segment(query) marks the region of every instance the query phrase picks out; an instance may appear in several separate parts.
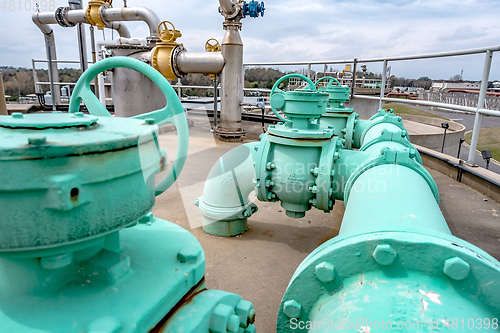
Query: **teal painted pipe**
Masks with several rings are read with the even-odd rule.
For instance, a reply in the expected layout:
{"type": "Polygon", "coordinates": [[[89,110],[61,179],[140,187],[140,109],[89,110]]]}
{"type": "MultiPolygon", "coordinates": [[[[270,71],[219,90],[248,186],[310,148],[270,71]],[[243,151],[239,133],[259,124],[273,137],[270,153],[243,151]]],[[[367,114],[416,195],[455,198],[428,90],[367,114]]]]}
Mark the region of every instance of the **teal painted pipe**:
{"type": "Polygon", "coordinates": [[[192,234],[173,223],[156,218],[150,213],[157,195],[166,190],[177,178],[183,167],[187,151],[188,129],[184,111],[173,89],[156,70],[137,60],[117,57],[104,60],[90,67],[79,79],[71,100],[69,113],[0,115],[0,283],[0,331],[17,333],[68,332],[109,333],[141,333],[151,331],[205,333],[255,333],[253,322],[255,315],[254,307],[238,295],[206,289],[204,284],[205,256],[199,243],[192,234]],[[97,73],[115,67],[126,67],[140,71],[158,84],[168,102],[166,107],[130,119],[111,117],[89,89],[90,82],[97,73]],[[165,179],[155,186],[155,175],[164,170],[167,155],[158,146],[158,124],[175,123],[179,137],[177,156],[165,179]],[[86,105],[91,115],[78,112],[81,99],[86,105]],[[194,311],[188,321],[185,310],[194,311]],[[167,320],[175,326],[163,326],[167,320]]]}

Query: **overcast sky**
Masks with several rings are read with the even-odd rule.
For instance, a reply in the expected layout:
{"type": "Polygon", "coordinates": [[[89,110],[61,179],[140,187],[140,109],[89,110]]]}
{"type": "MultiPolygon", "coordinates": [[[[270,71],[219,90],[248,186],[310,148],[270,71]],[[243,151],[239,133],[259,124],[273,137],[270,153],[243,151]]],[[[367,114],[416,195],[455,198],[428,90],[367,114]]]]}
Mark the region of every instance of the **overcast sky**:
{"type": "MultiPolygon", "coordinates": [[[[265,17],[243,19],[242,37],[244,44],[244,62],[256,62],[331,60],[420,54],[500,45],[499,0],[285,0],[266,1],[265,17]]],[[[180,40],[189,51],[203,51],[206,39],[213,37],[221,41],[223,37],[222,23],[223,19],[217,10],[218,0],[152,0],[146,1],[128,0],[128,6],[144,6],[154,10],[161,20],[170,20],[183,34],[180,40]]],[[[15,0],[16,8],[0,7],[0,65],[31,67],[31,58],[44,59],[45,55],[43,35],[31,20],[32,12],[25,9],[36,0],[20,0],[24,7],[19,11],[19,0],[15,0]]],[[[484,54],[444,59],[410,61],[389,63],[393,74],[399,77],[414,78],[425,76],[435,79],[447,79],[463,71],[464,80],[481,80],[484,58],[484,54]]],[[[58,59],[78,59],[75,28],[64,28],[54,25],[58,59]]],[[[128,26],[133,37],[145,37],[149,34],[146,24],[129,22],[128,26]]],[[[500,79],[500,52],[494,55],[490,79],[500,79]]],[[[369,63],[368,71],[381,73],[381,65],[369,63]]],[[[66,6],[66,0],[52,0],[55,7],[66,6]]],[[[118,34],[105,30],[105,39],[116,38],[118,34]]],[[[115,0],[114,7],[122,7],[123,1],[115,0]]],[[[97,31],[97,40],[103,40],[102,31],[97,31]]],[[[317,66],[312,68],[321,71],[323,66],[317,66]]],[[[335,69],[342,69],[342,65],[335,65],[335,69]]]]}

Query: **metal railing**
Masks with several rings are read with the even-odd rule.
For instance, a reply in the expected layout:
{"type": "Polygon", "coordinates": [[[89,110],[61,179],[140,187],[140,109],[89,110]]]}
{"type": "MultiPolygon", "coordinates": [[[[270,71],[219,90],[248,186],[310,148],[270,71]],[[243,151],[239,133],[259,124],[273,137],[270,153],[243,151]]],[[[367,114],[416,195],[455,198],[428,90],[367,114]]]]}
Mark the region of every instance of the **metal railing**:
{"type": "MultiPolygon", "coordinates": [[[[481,117],[484,115],[500,117],[500,110],[489,110],[484,108],[493,53],[500,51],[500,46],[487,47],[455,51],[405,56],[360,59],[356,58],[348,60],[305,61],[301,62],[271,62],[245,63],[243,67],[268,66],[272,67],[279,66],[286,66],[307,65],[307,77],[311,78],[311,65],[324,65],[324,72],[326,73],[327,65],[336,64],[353,64],[353,68],[352,72],[356,74],[356,67],[358,63],[367,63],[382,62],[383,66],[379,97],[354,94],[354,87],[359,79],[350,81],[351,87],[351,98],[356,98],[374,100],[379,100],[379,108],[382,108],[384,101],[431,106],[475,113],[475,120],[472,135],[472,139],[467,163],[474,166],[475,162],[477,143],[480,129],[481,117]],[[450,57],[477,54],[481,54],[485,53],[485,59],[481,87],[476,107],[458,105],[419,100],[399,99],[385,97],[385,88],[388,86],[387,77],[388,62],[450,57]]],[[[175,86],[181,98],[181,88],[208,89],[214,89],[214,86],[185,86],[180,84],[180,79],[175,86]]],[[[40,84],[48,84],[45,82],[38,82],[35,69],[35,62],[47,62],[47,60],[32,60],[35,85],[40,84]]],[[[270,92],[270,89],[254,88],[244,88],[244,91],[270,92]]],[[[54,60],[54,62],[61,63],[79,63],[79,61],[68,61],[54,60]]]]}

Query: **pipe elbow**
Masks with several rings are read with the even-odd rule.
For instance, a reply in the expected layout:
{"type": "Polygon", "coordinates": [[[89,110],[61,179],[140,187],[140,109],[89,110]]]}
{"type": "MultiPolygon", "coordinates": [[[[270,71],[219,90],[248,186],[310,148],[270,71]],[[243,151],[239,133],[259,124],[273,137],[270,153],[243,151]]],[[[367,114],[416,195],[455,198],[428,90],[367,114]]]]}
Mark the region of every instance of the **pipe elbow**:
{"type": "Polygon", "coordinates": [[[141,7],[127,7],[125,8],[108,8],[103,11],[103,16],[105,20],[109,22],[120,21],[141,21],[145,22],[148,26],[150,31],[150,37],[154,39],[158,39],[157,29],[161,21],[155,13],[149,9],[141,7]]]}
{"type": "Polygon", "coordinates": [[[223,236],[233,236],[242,233],[246,231],[247,218],[257,211],[257,207],[249,198],[249,194],[254,190],[255,184],[255,172],[254,161],[256,157],[256,152],[255,148],[261,142],[252,142],[234,148],[222,156],[214,165],[210,171],[205,184],[203,195],[194,202],[199,208],[203,216],[203,228],[208,233],[223,236]]]}
{"type": "Polygon", "coordinates": [[[46,35],[50,35],[53,31],[53,29],[47,24],[41,22],[40,17],[40,13],[37,12],[32,15],[32,20],[37,27],[46,35]]]}
{"type": "Polygon", "coordinates": [[[117,21],[118,22],[112,22],[106,23],[106,28],[112,29],[117,31],[121,38],[131,38],[131,35],[129,30],[126,25],[121,22],[117,21]]]}

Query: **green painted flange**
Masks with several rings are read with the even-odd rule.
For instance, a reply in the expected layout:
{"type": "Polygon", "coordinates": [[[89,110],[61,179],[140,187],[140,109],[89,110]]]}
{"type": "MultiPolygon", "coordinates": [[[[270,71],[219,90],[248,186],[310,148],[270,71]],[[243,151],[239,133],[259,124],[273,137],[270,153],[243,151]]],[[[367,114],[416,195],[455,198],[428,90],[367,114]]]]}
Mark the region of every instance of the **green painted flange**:
{"type": "Polygon", "coordinates": [[[411,332],[426,332],[431,320],[436,322],[436,330],[451,330],[452,319],[487,318],[497,318],[500,311],[500,265],[496,260],[475,246],[450,235],[429,235],[424,233],[394,232],[381,232],[368,234],[339,236],[321,245],[302,262],[294,274],[280,305],[277,326],[277,332],[310,332],[305,327],[308,321],[326,323],[332,327],[323,331],[335,330],[334,324],[346,324],[354,331],[367,331],[366,320],[371,321],[371,331],[374,323],[388,322],[394,325],[392,331],[397,328],[397,322],[422,322],[426,326],[407,330],[411,332]],[[450,328],[445,327],[446,318],[450,320],[450,328]],[[302,327],[290,325],[302,321],[302,327]]]}

